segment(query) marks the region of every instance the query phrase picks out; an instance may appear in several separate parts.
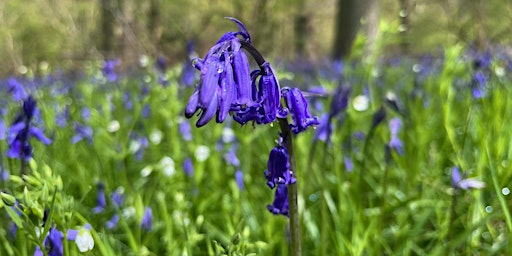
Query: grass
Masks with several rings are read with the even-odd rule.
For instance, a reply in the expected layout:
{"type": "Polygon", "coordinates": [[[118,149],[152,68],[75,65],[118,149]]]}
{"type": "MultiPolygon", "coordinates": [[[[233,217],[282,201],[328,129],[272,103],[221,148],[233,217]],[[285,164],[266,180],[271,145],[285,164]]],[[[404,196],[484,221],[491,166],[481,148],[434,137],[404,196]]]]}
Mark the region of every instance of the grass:
{"type": "MultiPolygon", "coordinates": [[[[258,127],[211,123],[202,128],[193,127],[195,120],[183,119],[183,109],[193,89],[179,85],[180,67],[173,67],[164,74],[170,81],[168,88],[157,83],[160,74],[150,66],[112,82],[105,81],[98,67],[92,66],[81,78],[69,80],[64,76],[51,80],[43,78],[20,79],[25,87],[38,101],[41,117],[38,124],[53,141],[48,147],[33,139],[34,154],[27,176],[20,176],[20,160],[6,158],[7,140],[0,140],[1,166],[10,173],[9,179],[1,181],[1,190],[17,199],[20,214],[3,202],[1,212],[5,217],[0,220],[1,255],[32,255],[37,244],[41,245],[50,226],[65,232],[90,222],[95,245],[86,255],[287,255],[287,218],[271,215],[265,207],[273,201],[273,191],[266,187],[263,172],[279,131],[277,124],[258,127]],[[93,138],[72,144],[76,123],[91,126],[93,138]],[[101,213],[95,213],[99,182],[104,183],[107,205],[101,213]],[[140,224],[145,207],[151,207],[154,219],[151,231],[144,230],[140,224]],[[224,159],[224,154],[235,145],[240,167],[230,165],[224,159]],[[186,140],[179,129],[182,121],[191,124],[192,141],[186,140]],[[194,173],[188,176],[182,165],[186,158],[193,159],[194,173]],[[55,120],[67,108],[69,112],[66,126],[58,126],[55,120]],[[116,207],[110,195],[121,190],[125,201],[116,207]],[[235,179],[236,169],[243,170],[244,189],[240,189],[235,179]],[[226,129],[232,129],[236,141],[221,142],[226,129]],[[117,214],[121,218],[114,228],[108,229],[105,223],[117,214]],[[42,227],[43,216],[48,216],[42,237],[37,235],[36,227],[42,227]],[[204,161],[199,151],[204,145],[210,150],[204,161]],[[148,138],[147,146],[138,143],[138,138],[148,138]],[[18,227],[15,235],[9,231],[14,222],[18,227]],[[148,105],[151,112],[146,117],[142,112],[148,105]],[[90,110],[90,117],[81,115],[85,109],[90,110]]],[[[401,65],[366,66],[356,62],[345,69],[343,82],[352,85],[351,103],[341,119],[335,119],[332,143],[312,142],[316,131],[311,129],[295,138],[302,246],[305,255],[506,255],[511,253],[509,195],[502,191],[511,181],[510,163],[512,138],[510,72],[500,77],[494,71],[505,64],[497,58],[490,65],[485,97],[474,98],[469,84],[473,70],[470,63],[462,59],[465,49],[454,47],[446,50],[443,58],[436,59],[432,72],[425,75],[413,72],[410,66],[420,61],[404,58],[401,65]],[[486,182],[484,189],[463,190],[452,187],[450,174],[452,166],[458,166],[470,177],[486,182]],[[404,155],[393,151],[386,156],[385,147],[391,137],[388,123],[393,117],[402,120],[402,128],[398,135],[404,146],[404,155]],[[361,112],[352,107],[355,96],[367,93],[371,99],[369,109],[361,112]],[[387,111],[386,120],[372,129],[372,116],[383,104],[387,111]],[[393,110],[385,101],[387,92],[393,92],[401,103],[402,113],[393,110]],[[345,158],[353,162],[353,170],[346,169],[345,158]],[[362,131],[363,139],[353,135],[362,131]]],[[[2,85],[2,119],[9,126],[20,109],[20,102],[14,102],[2,85]]],[[[338,80],[313,75],[313,79],[332,93],[338,80]]],[[[80,254],[75,243],[64,239],[64,249],[70,255],[80,254]]],[[[323,110],[315,110],[319,116],[329,108],[330,97],[317,99],[323,110]]],[[[277,72],[296,79],[282,66],[277,72]]]]}

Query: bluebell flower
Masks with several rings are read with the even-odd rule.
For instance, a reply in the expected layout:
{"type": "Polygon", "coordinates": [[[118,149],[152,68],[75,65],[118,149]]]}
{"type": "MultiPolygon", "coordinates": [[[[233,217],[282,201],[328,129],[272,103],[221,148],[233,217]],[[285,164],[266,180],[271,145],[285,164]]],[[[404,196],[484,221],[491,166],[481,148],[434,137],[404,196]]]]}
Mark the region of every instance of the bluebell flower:
{"type": "Polygon", "coordinates": [[[107,229],[114,229],[117,225],[120,219],[119,215],[118,214],[114,214],[111,218],[111,219],[106,222],[106,224],[105,224],[107,229]]]}
{"type": "Polygon", "coordinates": [[[111,199],[114,204],[114,205],[116,208],[120,208],[124,202],[125,198],[124,192],[124,188],[122,187],[118,187],[111,195],[111,199]]]}
{"type": "Polygon", "coordinates": [[[301,91],[297,88],[283,88],[282,92],[287,106],[292,118],[293,122],[290,126],[293,133],[297,134],[306,130],[310,126],[319,124],[317,117],[312,116],[309,112],[308,108],[308,104],[306,100],[301,91]]]}
{"type": "Polygon", "coordinates": [[[81,110],[81,117],[82,117],[84,121],[89,121],[89,120],[91,116],[91,112],[90,108],[86,107],[83,107],[81,110]]]}
{"type": "Polygon", "coordinates": [[[17,102],[18,101],[24,100],[27,96],[27,94],[23,86],[16,78],[12,77],[7,80],[7,89],[9,93],[11,93],[13,100],[17,102]]]}
{"type": "Polygon", "coordinates": [[[92,228],[90,224],[88,223],[78,229],[69,229],[67,232],[66,236],[67,240],[75,242],[79,251],[82,253],[92,250],[94,247],[94,240],[90,232],[92,228]]]}
{"type": "Polygon", "coordinates": [[[151,110],[150,104],[146,103],[143,107],[141,111],[141,115],[146,119],[150,118],[151,110]]]}
{"type": "Polygon", "coordinates": [[[106,60],[104,63],[102,69],[101,67],[102,74],[106,77],[109,82],[113,82],[117,80],[117,75],[114,68],[120,64],[120,60],[118,59],[114,59],[116,60],[106,60]]]}
{"type": "Polygon", "coordinates": [[[237,184],[238,187],[241,191],[244,190],[245,186],[244,187],[243,172],[240,170],[236,170],[235,173],[235,180],[237,184]]]}
{"type": "Polygon", "coordinates": [[[263,172],[267,180],[267,184],[270,188],[274,188],[277,184],[282,184],[286,185],[293,184],[297,181],[290,169],[289,161],[289,157],[287,149],[283,145],[278,145],[274,147],[270,153],[267,169],[263,172]]]}
{"type": "Polygon", "coordinates": [[[142,230],[146,231],[150,231],[152,229],[153,221],[153,213],[151,208],[149,207],[145,207],[143,215],[141,221],[141,226],[142,230]]]}
{"type": "Polygon", "coordinates": [[[105,191],[105,187],[103,183],[101,182],[100,181],[97,185],[97,205],[93,208],[93,212],[95,213],[99,213],[103,211],[106,207],[107,204],[106,203],[105,191]]]}
{"type": "Polygon", "coordinates": [[[57,125],[57,126],[61,127],[61,128],[66,126],[68,121],[70,118],[70,113],[69,106],[66,106],[64,110],[62,111],[56,116],[55,121],[57,125]]]}
{"type": "Polygon", "coordinates": [[[353,162],[351,158],[349,156],[345,156],[344,159],[345,170],[348,172],[352,172],[354,168],[353,162]]]}
{"type": "MultiPolygon", "coordinates": [[[[53,227],[49,229],[49,232],[47,236],[44,241],[44,245],[46,247],[44,248],[49,256],[63,256],[63,240],[64,236],[63,233],[56,228],[53,227]]],[[[43,256],[44,254],[40,247],[38,246],[37,245],[34,254],[34,256],[43,256]]]]}
{"type": "Polygon", "coordinates": [[[192,160],[190,158],[186,158],[184,161],[183,166],[184,170],[187,175],[187,176],[192,177],[194,174],[194,169],[192,160]]]}
{"type": "Polygon", "coordinates": [[[389,123],[389,125],[391,137],[390,141],[388,143],[390,149],[394,149],[399,155],[403,155],[404,151],[403,144],[402,142],[398,136],[398,134],[401,128],[401,121],[400,119],[395,117],[396,118],[391,119],[389,123]]]}
{"type": "Polygon", "coordinates": [[[235,144],[230,148],[226,154],[224,154],[224,158],[227,163],[235,167],[239,167],[240,165],[240,161],[236,155],[237,145],[235,144]]]}
{"type": "Polygon", "coordinates": [[[472,81],[471,86],[472,84],[472,89],[473,97],[477,99],[484,97],[486,94],[487,89],[486,87],[488,78],[486,76],[481,70],[479,70],[472,74],[472,81]]]}
{"type": "Polygon", "coordinates": [[[276,215],[283,215],[288,217],[289,215],[289,207],[288,192],[288,188],[287,186],[283,184],[279,184],[276,189],[275,193],[275,197],[273,202],[272,205],[268,205],[267,208],[270,212],[276,215]]]}
{"type": "Polygon", "coordinates": [[[2,118],[0,116],[0,140],[4,140],[6,137],[6,126],[2,118]]]}
{"type": "Polygon", "coordinates": [[[473,178],[466,178],[462,176],[460,172],[459,167],[456,166],[452,168],[451,177],[452,175],[452,187],[456,189],[468,190],[469,189],[480,189],[485,187],[485,183],[477,179],[473,178]]]}
{"type": "Polygon", "coordinates": [[[125,91],[122,98],[123,100],[125,109],[130,110],[134,109],[133,108],[133,102],[131,98],[130,92],[126,91],[125,91]]]}
{"type": "Polygon", "coordinates": [[[82,125],[81,124],[76,122],[74,125],[75,130],[75,134],[72,138],[70,143],[75,144],[84,139],[90,144],[92,143],[93,137],[93,131],[91,127],[90,126],[82,125]]]}
{"type": "Polygon", "coordinates": [[[386,112],[385,108],[381,106],[378,111],[374,113],[372,123],[371,129],[372,127],[372,129],[376,127],[381,123],[383,122],[386,117],[386,112]]]}
{"type": "Polygon", "coordinates": [[[184,119],[180,121],[179,126],[180,133],[185,141],[191,141],[192,139],[191,127],[189,122],[187,122],[189,121],[184,119]]]}
{"type": "Polygon", "coordinates": [[[32,147],[30,144],[30,138],[33,136],[44,144],[49,145],[52,141],[44,135],[43,131],[36,127],[32,123],[34,117],[38,118],[38,111],[36,102],[30,95],[23,103],[23,109],[9,129],[7,139],[9,147],[6,155],[10,158],[17,158],[25,160],[29,160],[32,156],[33,152],[32,147]]]}

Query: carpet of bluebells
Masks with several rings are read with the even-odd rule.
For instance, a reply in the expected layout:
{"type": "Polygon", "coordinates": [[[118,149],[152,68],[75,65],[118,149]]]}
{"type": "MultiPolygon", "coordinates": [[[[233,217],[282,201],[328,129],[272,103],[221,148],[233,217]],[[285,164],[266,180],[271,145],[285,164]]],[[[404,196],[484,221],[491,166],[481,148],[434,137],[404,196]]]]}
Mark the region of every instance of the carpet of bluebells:
{"type": "MultiPolygon", "coordinates": [[[[43,69],[0,79],[0,241],[0,255],[248,255],[287,255],[289,232],[286,216],[272,214],[267,208],[273,201],[273,191],[268,188],[264,174],[271,150],[278,144],[278,124],[241,125],[228,116],[220,126],[212,122],[196,129],[197,117],[185,118],[184,109],[200,76],[186,60],[183,65],[169,66],[164,58],[142,57],[138,66],[121,68],[123,60],[109,60],[91,64],[81,71],[43,69]]],[[[512,52],[502,47],[481,51],[456,46],[428,55],[339,62],[273,61],[273,67],[281,85],[298,87],[305,93],[311,111],[321,123],[294,138],[297,178],[303,255],[509,255],[512,251],[512,229],[510,185],[512,174],[512,52]]]]}

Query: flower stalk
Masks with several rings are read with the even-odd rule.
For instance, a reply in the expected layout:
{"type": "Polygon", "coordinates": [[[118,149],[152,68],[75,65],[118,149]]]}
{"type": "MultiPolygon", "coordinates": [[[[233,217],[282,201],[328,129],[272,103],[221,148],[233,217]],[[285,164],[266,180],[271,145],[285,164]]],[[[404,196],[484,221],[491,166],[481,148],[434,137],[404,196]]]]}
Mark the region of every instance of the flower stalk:
{"type": "MultiPolygon", "coordinates": [[[[290,255],[302,255],[301,247],[300,224],[299,220],[298,197],[298,188],[297,183],[288,185],[289,220],[290,236],[290,255]]],[[[294,154],[293,145],[292,135],[290,127],[286,118],[278,118],[279,125],[281,130],[281,135],[283,139],[283,143],[288,150],[289,158],[289,168],[292,173],[297,177],[297,172],[294,154]]]]}

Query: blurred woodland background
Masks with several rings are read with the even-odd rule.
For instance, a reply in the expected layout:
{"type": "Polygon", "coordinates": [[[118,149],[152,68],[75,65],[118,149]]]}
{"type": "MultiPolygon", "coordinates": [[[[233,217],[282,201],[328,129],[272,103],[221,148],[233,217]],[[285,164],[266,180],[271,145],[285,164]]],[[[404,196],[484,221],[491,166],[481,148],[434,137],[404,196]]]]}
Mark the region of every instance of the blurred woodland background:
{"type": "Polygon", "coordinates": [[[27,70],[46,68],[78,69],[89,61],[116,58],[122,59],[124,65],[131,65],[144,55],[150,57],[164,56],[171,64],[181,62],[187,58],[186,45],[194,41],[196,51],[201,57],[205,54],[208,46],[217,40],[224,31],[238,29],[231,22],[224,20],[225,16],[235,17],[244,22],[251,34],[254,42],[265,55],[285,60],[306,59],[314,61],[328,58],[335,59],[362,56],[376,56],[402,54],[418,55],[432,52],[444,46],[459,43],[482,50],[495,45],[505,45],[510,43],[512,28],[512,1],[502,0],[332,0],[261,0],[257,1],[235,0],[231,1],[209,0],[53,0],[1,0],[0,8],[0,75],[14,75],[27,70]]]}

